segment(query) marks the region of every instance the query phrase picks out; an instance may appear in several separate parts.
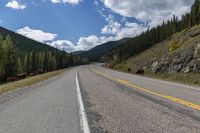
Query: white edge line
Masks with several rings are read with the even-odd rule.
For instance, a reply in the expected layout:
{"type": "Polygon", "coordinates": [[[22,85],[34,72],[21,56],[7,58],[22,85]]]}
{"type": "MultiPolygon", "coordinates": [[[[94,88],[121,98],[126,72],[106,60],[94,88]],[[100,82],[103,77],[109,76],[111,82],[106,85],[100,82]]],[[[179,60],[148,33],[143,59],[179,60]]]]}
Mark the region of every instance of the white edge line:
{"type": "Polygon", "coordinates": [[[79,107],[79,112],[80,126],[82,132],[85,133],[90,133],[90,130],[86,114],[82,98],[81,94],[80,87],[78,79],[78,69],[76,72],[76,86],[77,100],[79,107]]]}

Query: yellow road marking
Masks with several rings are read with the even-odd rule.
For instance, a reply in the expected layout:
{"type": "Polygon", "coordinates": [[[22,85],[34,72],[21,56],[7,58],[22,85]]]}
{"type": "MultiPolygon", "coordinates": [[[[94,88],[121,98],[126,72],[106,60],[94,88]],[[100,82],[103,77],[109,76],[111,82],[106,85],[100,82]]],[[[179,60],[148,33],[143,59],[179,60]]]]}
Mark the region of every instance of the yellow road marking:
{"type": "Polygon", "coordinates": [[[141,87],[138,86],[123,80],[117,79],[109,76],[105,74],[103,74],[91,68],[92,70],[93,71],[98,74],[109,79],[116,81],[119,83],[123,84],[127,86],[141,90],[141,91],[149,93],[158,97],[160,97],[164,99],[166,99],[170,101],[174,101],[173,102],[181,104],[192,108],[200,111],[200,105],[195,104],[181,99],[170,96],[163,94],[157,93],[148,89],[141,87]]]}

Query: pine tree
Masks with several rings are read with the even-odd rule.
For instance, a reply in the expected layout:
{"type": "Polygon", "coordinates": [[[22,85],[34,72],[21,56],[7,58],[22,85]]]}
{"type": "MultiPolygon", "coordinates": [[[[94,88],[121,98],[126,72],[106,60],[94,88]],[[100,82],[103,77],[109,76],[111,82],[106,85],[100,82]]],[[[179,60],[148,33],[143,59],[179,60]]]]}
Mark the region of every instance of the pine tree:
{"type": "Polygon", "coordinates": [[[29,74],[30,73],[29,68],[30,63],[29,58],[30,60],[29,55],[28,53],[25,58],[24,65],[24,69],[27,74],[29,74]]]}
{"type": "Polygon", "coordinates": [[[3,40],[1,36],[0,39],[0,81],[2,77],[3,79],[4,73],[5,75],[4,61],[4,53],[3,44],[3,40]]]}
{"type": "Polygon", "coordinates": [[[37,71],[37,62],[36,64],[37,60],[36,62],[36,56],[35,52],[31,52],[31,57],[30,55],[31,60],[30,58],[31,62],[31,64],[30,62],[31,67],[30,71],[31,69],[31,73],[33,73],[37,71]]]}
{"type": "Polygon", "coordinates": [[[48,72],[48,57],[47,52],[44,52],[44,53],[43,57],[44,55],[43,60],[43,71],[48,72]]]}
{"type": "Polygon", "coordinates": [[[199,24],[199,16],[198,12],[199,14],[200,1],[199,0],[195,0],[194,4],[192,6],[191,11],[191,15],[190,13],[191,17],[191,24],[194,25],[199,24]]]}
{"type": "Polygon", "coordinates": [[[4,57],[4,61],[5,73],[5,77],[11,77],[16,76],[17,71],[16,68],[17,68],[16,63],[16,59],[15,50],[12,42],[10,37],[8,36],[7,36],[5,41],[4,42],[4,52],[5,50],[4,55],[5,53],[4,57]]]}
{"type": "Polygon", "coordinates": [[[20,58],[18,58],[17,63],[17,72],[18,74],[23,73],[23,68],[22,63],[20,58]]]}

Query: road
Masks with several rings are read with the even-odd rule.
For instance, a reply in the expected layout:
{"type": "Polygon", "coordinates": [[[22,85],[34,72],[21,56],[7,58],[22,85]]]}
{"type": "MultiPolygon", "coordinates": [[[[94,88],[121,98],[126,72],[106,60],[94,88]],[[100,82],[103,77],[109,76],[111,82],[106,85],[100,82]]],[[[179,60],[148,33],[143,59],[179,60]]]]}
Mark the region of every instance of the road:
{"type": "Polygon", "coordinates": [[[147,78],[115,71],[104,68],[97,64],[93,65],[87,65],[72,69],[58,77],[50,79],[39,84],[36,84],[30,87],[11,92],[0,97],[0,133],[77,133],[81,132],[90,133],[141,133],[139,132],[148,133],[181,133],[185,132],[192,133],[200,133],[200,88],[147,78]]]}

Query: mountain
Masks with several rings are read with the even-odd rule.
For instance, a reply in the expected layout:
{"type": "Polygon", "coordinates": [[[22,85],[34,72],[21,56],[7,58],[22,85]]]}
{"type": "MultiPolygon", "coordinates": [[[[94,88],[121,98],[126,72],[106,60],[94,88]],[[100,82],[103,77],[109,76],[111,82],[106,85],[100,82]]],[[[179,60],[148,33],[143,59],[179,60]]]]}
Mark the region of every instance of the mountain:
{"type": "MultiPolygon", "coordinates": [[[[101,60],[108,62],[108,64],[112,67],[125,61],[142,53],[160,43],[169,39],[169,40],[175,35],[180,33],[185,30],[188,30],[194,26],[199,25],[200,23],[200,2],[199,0],[195,0],[194,4],[193,4],[190,12],[182,16],[182,18],[180,19],[174,15],[172,19],[165,22],[165,21],[160,25],[156,27],[151,28],[137,36],[133,38],[127,40],[122,44],[113,50],[102,57],[101,60]]],[[[183,40],[179,40],[180,42],[176,40],[172,40],[172,42],[170,42],[170,46],[169,51],[173,51],[177,49],[181,43],[185,41],[184,37],[183,40]]],[[[196,30],[191,30],[191,32],[196,32],[196,30]]],[[[191,39],[189,37],[185,39],[187,40],[191,39]]],[[[190,34],[186,32],[185,34],[186,34],[190,34]]]]}
{"type": "Polygon", "coordinates": [[[195,72],[200,73],[200,25],[198,25],[173,35],[172,37],[155,45],[149,49],[144,51],[137,55],[127,59],[119,63],[114,65],[114,68],[119,69],[121,66],[121,69],[128,70],[128,68],[130,68],[134,71],[138,70],[139,69],[144,69],[151,72],[156,73],[184,73],[195,72]]]}
{"type": "Polygon", "coordinates": [[[100,61],[100,58],[104,55],[111,51],[120,45],[128,39],[123,39],[118,41],[113,41],[102,44],[95,47],[87,51],[78,51],[73,53],[73,54],[77,54],[84,57],[87,57],[90,61],[95,62],[100,61]]]}
{"type": "Polygon", "coordinates": [[[81,54],[87,51],[75,51],[73,52],[72,53],[72,54],[77,55],[81,54]]]}
{"type": "Polygon", "coordinates": [[[61,51],[57,49],[50,46],[36,41],[21,35],[9,30],[2,27],[0,27],[0,37],[1,35],[4,39],[7,35],[8,37],[9,35],[12,40],[13,44],[15,47],[17,51],[16,53],[20,56],[22,57],[28,53],[32,51],[61,51]]]}
{"type": "Polygon", "coordinates": [[[160,25],[156,27],[151,28],[137,36],[129,39],[119,46],[110,52],[101,57],[102,61],[106,62],[106,66],[110,68],[131,73],[135,73],[139,70],[144,70],[146,75],[154,78],[158,78],[198,85],[200,85],[200,37],[200,0],[195,0],[190,12],[184,15],[179,20],[175,15],[171,20],[165,21],[160,25]]]}
{"type": "Polygon", "coordinates": [[[5,82],[6,78],[11,77],[15,77],[17,74],[22,73],[26,73],[28,74],[42,72],[47,72],[55,70],[62,69],[73,66],[88,63],[88,60],[77,55],[70,54],[50,46],[33,40],[6,29],[2,27],[0,27],[0,83],[5,82]]]}
{"type": "Polygon", "coordinates": [[[107,62],[107,66],[117,70],[134,73],[138,70],[141,69],[145,70],[145,75],[151,77],[156,78],[160,78],[166,80],[182,82],[184,83],[196,85],[200,85],[200,29],[200,25],[198,25],[173,35],[172,37],[166,40],[161,42],[150,48],[144,51],[121,62],[115,63],[111,62],[107,62]]]}

